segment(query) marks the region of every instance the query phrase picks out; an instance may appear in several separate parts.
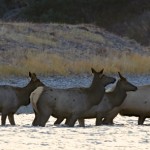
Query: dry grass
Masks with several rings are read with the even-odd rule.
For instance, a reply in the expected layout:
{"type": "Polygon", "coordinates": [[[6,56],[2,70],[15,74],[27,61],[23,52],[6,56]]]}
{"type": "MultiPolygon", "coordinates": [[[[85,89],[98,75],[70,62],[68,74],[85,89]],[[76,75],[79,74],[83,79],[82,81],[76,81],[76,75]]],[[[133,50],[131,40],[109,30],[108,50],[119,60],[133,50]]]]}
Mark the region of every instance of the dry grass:
{"type": "MultiPolygon", "coordinates": [[[[65,56],[66,55],[62,55],[55,53],[51,53],[44,51],[45,52],[30,51],[26,51],[26,53],[22,53],[16,52],[18,53],[14,54],[15,59],[10,58],[10,63],[6,64],[5,63],[0,65],[0,75],[26,75],[28,71],[36,72],[38,74],[44,75],[57,74],[62,75],[77,74],[88,73],[90,72],[90,68],[93,67],[98,70],[105,68],[106,73],[115,73],[119,71],[123,73],[140,74],[146,74],[150,73],[150,56],[144,56],[137,54],[131,54],[123,53],[121,54],[116,52],[110,54],[105,57],[101,56],[91,55],[89,57],[81,58],[74,58],[74,54],[73,53],[65,56]]],[[[4,54],[9,57],[13,54],[8,51],[8,52],[4,54]]]]}
{"type": "Polygon", "coordinates": [[[106,73],[116,73],[118,70],[124,73],[141,74],[150,74],[150,55],[141,55],[132,51],[132,48],[128,50],[130,53],[126,52],[130,45],[124,46],[126,44],[115,36],[112,35],[110,36],[103,31],[92,26],[77,25],[71,26],[72,25],[48,24],[43,24],[21,23],[10,23],[0,22],[0,39],[1,37],[0,46],[0,76],[13,75],[26,75],[30,71],[35,72],[39,74],[45,75],[56,74],[63,75],[76,74],[89,73],[92,66],[98,70],[105,68],[106,73]],[[120,46],[118,51],[118,46],[115,50],[116,42],[118,42],[120,46]]]}

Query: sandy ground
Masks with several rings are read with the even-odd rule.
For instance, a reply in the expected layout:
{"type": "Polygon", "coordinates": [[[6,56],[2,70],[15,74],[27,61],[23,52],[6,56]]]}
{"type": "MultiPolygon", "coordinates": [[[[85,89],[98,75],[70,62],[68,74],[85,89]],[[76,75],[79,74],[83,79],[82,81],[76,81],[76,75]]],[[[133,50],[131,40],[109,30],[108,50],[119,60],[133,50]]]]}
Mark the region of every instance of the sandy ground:
{"type": "Polygon", "coordinates": [[[0,133],[0,150],[14,150],[18,149],[25,150],[46,150],[50,149],[55,150],[71,150],[75,149],[86,150],[126,150],[132,149],[133,150],[140,150],[149,149],[150,143],[150,134],[149,130],[150,126],[150,120],[147,119],[144,126],[137,126],[137,117],[127,117],[117,116],[114,121],[116,125],[110,126],[105,125],[101,126],[94,126],[95,119],[86,120],[86,128],[79,127],[77,122],[74,128],[64,127],[63,123],[59,126],[53,126],[53,122],[55,121],[55,118],[50,118],[45,127],[32,127],[31,124],[35,114],[21,114],[16,116],[15,114],[16,126],[10,126],[7,120],[7,126],[3,127],[0,127],[1,132],[0,133]]]}
{"type": "Polygon", "coordinates": [[[18,115],[15,115],[17,126],[10,126],[8,122],[6,127],[1,127],[0,138],[0,150],[16,150],[14,149],[28,150],[32,149],[39,150],[46,150],[48,149],[59,150],[63,149],[68,150],[76,149],[91,150],[111,150],[124,150],[129,149],[138,150],[149,149],[150,143],[150,137],[149,139],[150,131],[150,126],[149,128],[150,120],[147,119],[144,126],[137,126],[137,117],[127,117],[117,116],[114,121],[115,121],[115,125],[111,126],[107,126],[105,125],[96,127],[94,125],[95,119],[86,120],[86,128],[79,127],[77,122],[74,128],[64,127],[63,123],[59,126],[53,126],[53,122],[55,121],[55,118],[50,118],[45,127],[32,127],[31,124],[35,114],[22,114],[18,115]]]}

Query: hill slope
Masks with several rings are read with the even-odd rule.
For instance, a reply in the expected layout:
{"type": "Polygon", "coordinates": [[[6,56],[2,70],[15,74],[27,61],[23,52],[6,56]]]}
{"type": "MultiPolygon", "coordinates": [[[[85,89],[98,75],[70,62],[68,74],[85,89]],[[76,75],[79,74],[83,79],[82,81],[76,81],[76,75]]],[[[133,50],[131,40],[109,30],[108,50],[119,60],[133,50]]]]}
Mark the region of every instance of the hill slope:
{"type": "Polygon", "coordinates": [[[116,70],[129,71],[126,67],[130,66],[128,59],[130,59],[132,66],[131,72],[136,72],[133,68],[138,70],[139,64],[133,65],[133,61],[140,59],[141,62],[143,60],[146,65],[140,72],[149,72],[149,69],[145,67],[150,63],[146,62],[150,55],[149,50],[143,47],[134,41],[125,39],[110,33],[102,29],[92,25],[87,25],[83,24],[79,25],[55,24],[42,24],[20,23],[7,23],[1,22],[0,25],[0,63],[1,61],[0,72],[7,74],[10,72],[12,74],[25,74],[26,71],[30,69],[37,72],[46,74],[53,73],[63,74],[66,73],[80,73],[89,72],[91,66],[98,68],[105,67],[108,72],[115,72],[116,70]],[[120,61],[124,62],[122,65],[120,61]],[[137,58],[135,60],[135,54],[137,58]],[[2,68],[8,68],[5,70],[2,68]],[[111,63],[111,66],[108,64],[111,63]]]}

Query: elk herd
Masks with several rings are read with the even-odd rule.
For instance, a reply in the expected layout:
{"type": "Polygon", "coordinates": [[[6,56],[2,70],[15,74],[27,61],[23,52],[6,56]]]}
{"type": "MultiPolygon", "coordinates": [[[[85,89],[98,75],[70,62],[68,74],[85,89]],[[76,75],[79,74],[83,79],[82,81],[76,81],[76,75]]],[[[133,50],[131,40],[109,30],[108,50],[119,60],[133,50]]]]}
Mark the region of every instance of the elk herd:
{"type": "Polygon", "coordinates": [[[0,103],[1,121],[1,125],[5,126],[7,116],[11,125],[15,125],[14,115],[18,109],[22,106],[27,106],[31,103],[33,109],[35,114],[35,117],[32,123],[33,126],[40,126],[44,127],[51,115],[57,120],[53,123],[56,125],[61,123],[65,118],[65,125],[71,127],[75,125],[76,121],[78,121],[80,126],[83,127],[85,126],[85,119],[96,119],[95,124],[96,126],[104,124],[113,124],[113,119],[119,114],[125,116],[138,116],[138,124],[142,125],[147,117],[150,117],[150,85],[139,86],[137,87],[131,83],[124,77],[118,72],[119,79],[117,80],[113,77],[108,76],[103,73],[103,69],[98,72],[95,69],[91,68],[93,75],[92,84],[88,87],[69,88],[65,89],[48,87],[38,79],[35,73],[29,73],[30,81],[25,87],[17,87],[6,85],[0,85],[0,103]],[[116,83],[114,88],[108,91],[104,88],[108,85],[113,83],[116,83]]]}

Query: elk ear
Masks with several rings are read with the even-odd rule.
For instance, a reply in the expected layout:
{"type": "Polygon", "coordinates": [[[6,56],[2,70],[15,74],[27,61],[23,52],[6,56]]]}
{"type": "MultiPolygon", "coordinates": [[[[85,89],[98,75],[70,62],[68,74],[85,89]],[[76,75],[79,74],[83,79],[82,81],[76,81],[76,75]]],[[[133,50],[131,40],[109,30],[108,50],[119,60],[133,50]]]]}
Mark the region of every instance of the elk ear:
{"type": "Polygon", "coordinates": [[[37,79],[36,74],[34,73],[29,72],[29,78],[30,76],[31,80],[36,81],[37,79]]]}
{"type": "Polygon", "coordinates": [[[29,72],[29,76],[31,79],[32,75],[31,72],[29,72]]]}
{"type": "Polygon", "coordinates": [[[38,80],[37,79],[35,72],[34,74],[33,72],[31,80],[32,79],[34,81],[38,80]]]}
{"type": "Polygon", "coordinates": [[[99,74],[103,74],[104,68],[99,72],[99,74]]]}
{"type": "Polygon", "coordinates": [[[125,79],[123,80],[127,79],[123,77],[120,72],[118,72],[120,79],[125,79]]]}
{"type": "Polygon", "coordinates": [[[96,69],[91,68],[91,70],[93,74],[96,73],[98,73],[94,70],[96,69]]]}

